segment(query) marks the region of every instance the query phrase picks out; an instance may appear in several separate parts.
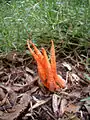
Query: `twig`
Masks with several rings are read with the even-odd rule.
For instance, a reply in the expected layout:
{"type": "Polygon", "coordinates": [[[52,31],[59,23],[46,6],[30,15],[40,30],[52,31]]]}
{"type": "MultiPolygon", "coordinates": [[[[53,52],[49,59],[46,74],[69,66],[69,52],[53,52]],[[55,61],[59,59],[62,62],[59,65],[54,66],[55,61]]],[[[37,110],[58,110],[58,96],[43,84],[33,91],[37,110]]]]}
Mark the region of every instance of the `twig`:
{"type": "Polygon", "coordinates": [[[42,106],[42,109],[54,120],[58,120],[46,109],[48,108],[46,108],[42,106]]]}

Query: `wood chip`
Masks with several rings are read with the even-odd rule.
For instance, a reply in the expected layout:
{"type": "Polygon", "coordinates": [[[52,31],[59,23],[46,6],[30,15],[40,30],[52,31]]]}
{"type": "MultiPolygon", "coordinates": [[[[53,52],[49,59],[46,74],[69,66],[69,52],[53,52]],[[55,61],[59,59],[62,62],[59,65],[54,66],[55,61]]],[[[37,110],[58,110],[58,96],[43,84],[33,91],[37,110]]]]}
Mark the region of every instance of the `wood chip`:
{"type": "Polygon", "coordinates": [[[27,67],[26,68],[26,72],[31,73],[29,74],[34,75],[34,71],[27,67]]]}
{"type": "Polygon", "coordinates": [[[66,106],[67,102],[67,100],[66,99],[62,99],[61,101],[60,110],[60,117],[62,117],[65,111],[66,106]]]}
{"type": "Polygon", "coordinates": [[[55,94],[53,94],[52,99],[52,105],[53,111],[55,115],[56,116],[57,116],[58,108],[58,96],[55,94]]]}

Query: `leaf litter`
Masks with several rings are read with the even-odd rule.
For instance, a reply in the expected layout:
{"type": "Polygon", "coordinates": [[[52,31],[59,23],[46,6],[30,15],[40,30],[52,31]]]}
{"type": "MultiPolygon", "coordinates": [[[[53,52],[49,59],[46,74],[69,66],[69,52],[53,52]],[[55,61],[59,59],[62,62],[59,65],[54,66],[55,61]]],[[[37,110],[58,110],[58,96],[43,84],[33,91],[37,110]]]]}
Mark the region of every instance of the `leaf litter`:
{"type": "Polygon", "coordinates": [[[73,65],[71,60],[65,59],[62,60],[58,58],[57,63],[57,68],[58,74],[60,74],[66,81],[66,87],[56,92],[51,92],[46,88],[45,88],[41,82],[37,72],[37,69],[35,61],[29,56],[25,54],[22,55],[16,52],[13,53],[13,52],[8,55],[4,56],[0,56],[0,120],[89,120],[90,118],[90,83],[88,77],[89,79],[90,74],[87,72],[82,64],[78,65],[75,62],[73,65]]]}

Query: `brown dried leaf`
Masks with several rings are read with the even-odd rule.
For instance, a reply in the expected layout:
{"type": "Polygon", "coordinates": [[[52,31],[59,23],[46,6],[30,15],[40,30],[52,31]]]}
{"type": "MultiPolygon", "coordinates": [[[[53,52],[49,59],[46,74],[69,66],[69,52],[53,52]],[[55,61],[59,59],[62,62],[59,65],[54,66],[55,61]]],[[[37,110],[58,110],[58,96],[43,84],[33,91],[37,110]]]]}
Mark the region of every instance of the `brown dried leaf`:
{"type": "Polygon", "coordinates": [[[2,101],[4,99],[5,95],[5,94],[2,88],[0,88],[0,101],[2,101]]]}
{"type": "Polygon", "coordinates": [[[4,113],[3,116],[0,116],[0,120],[17,120],[18,119],[19,120],[21,116],[22,117],[24,115],[25,111],[27,111],[29,107],[30,99],[29,95],[27,94],[23,94],[22,98],[21,99],[19,104],[18,104],[13,108],[16,110],[11,113],[4,113]]]}
{"type": "Polygon", "coordinates": [[[67,100],[66,99],[62,99],[61,101],[60,110],[60,116],[62,117],[65,111],[66,106],[67,102],[67,100]]]}
{"type": "Polygon", "coordinates": [[[75,113],[79,110],[80,106],[78,105],[70,104],[65,107],[65,111],[70,112],[71,114],[71,112],[75,113]]]}

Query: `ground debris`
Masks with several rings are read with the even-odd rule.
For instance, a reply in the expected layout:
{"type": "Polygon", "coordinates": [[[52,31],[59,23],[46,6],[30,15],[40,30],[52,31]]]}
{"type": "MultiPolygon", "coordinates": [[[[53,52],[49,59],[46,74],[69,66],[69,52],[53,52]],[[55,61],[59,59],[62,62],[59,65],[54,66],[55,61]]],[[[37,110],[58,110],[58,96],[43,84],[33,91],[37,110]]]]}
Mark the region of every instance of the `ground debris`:
{"type": "Polygon", "coordinates": [[[16,111],[9,113],[4,113],[3,116],[0,116],[0,120],[20,120],[20,119],[28,109],[29,107],[30,99],[28,94],[23,94],[23,95],[20,100],[19,104],[15,105],[13,109],[16,111]]]}
{"type": "Polygon", "coordinates": [[[89,74],[80,63],[78,67],[74,65],[68,61],[63,60],[63,61],[58,60],[57,65],[57,71],[66,81],[66,88],[60,90],[56,92],[51,92],[44,87],[41,82],[38,75],[35,62],[29,57],[27,57],[24,55],[20,56],[20,58],[19,58],[17,53],[16,52],[12,54],[10,60],[7,54],[7,57],[0,58],[0,120],[89,120],[90,118],[90,99],[88,99],[90,96],[90,82],[87,76],[84,75],[86,75],[90,76],[89,74]]]}

